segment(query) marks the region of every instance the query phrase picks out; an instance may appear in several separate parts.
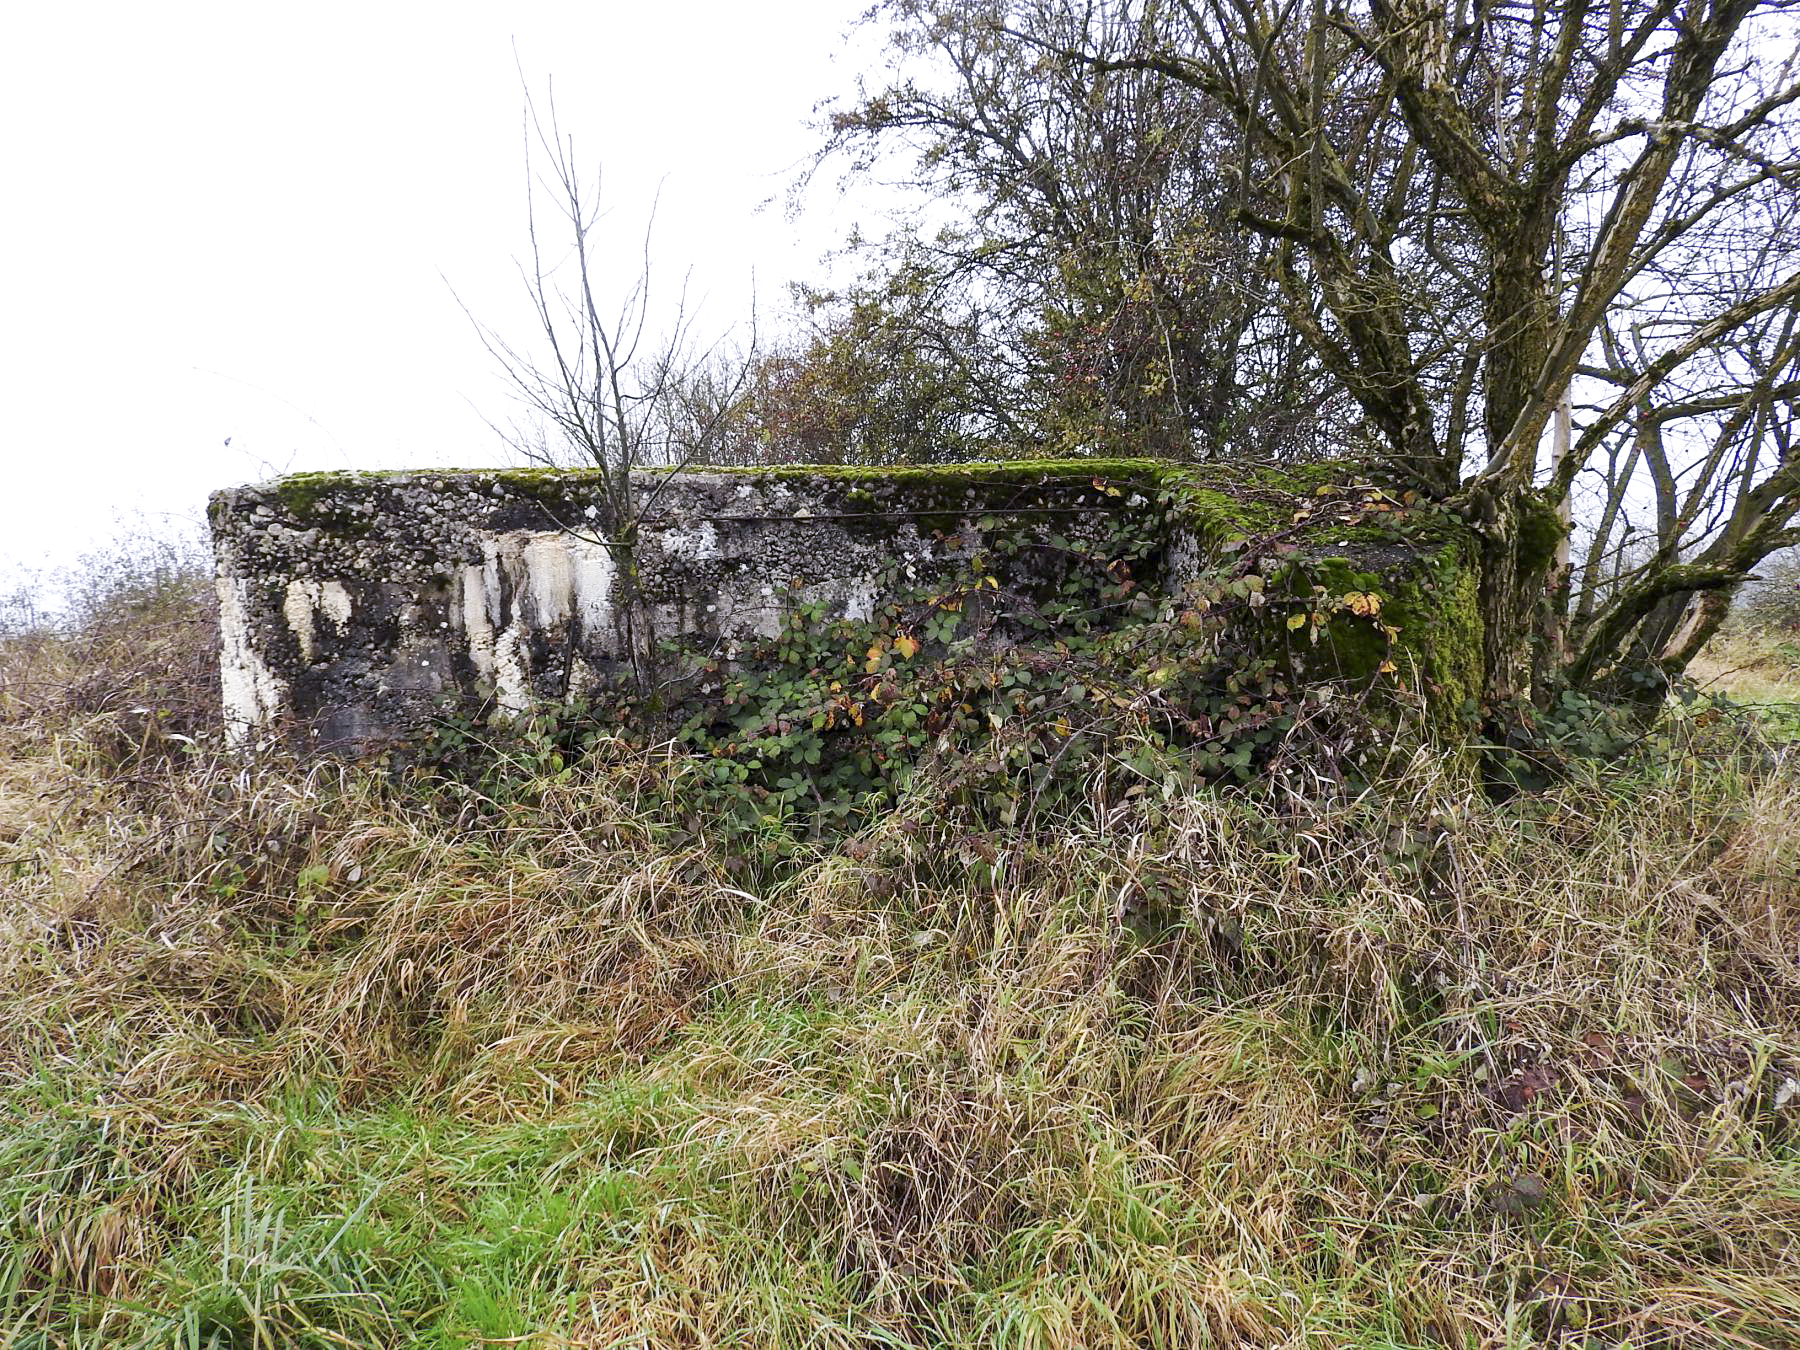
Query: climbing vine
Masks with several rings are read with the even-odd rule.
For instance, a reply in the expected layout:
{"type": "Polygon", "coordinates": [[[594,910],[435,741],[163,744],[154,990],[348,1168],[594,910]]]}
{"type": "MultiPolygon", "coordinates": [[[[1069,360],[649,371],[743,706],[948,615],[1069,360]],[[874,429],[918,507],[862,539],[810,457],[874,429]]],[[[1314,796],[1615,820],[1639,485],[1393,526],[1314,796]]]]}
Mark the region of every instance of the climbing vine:
{"type": "MultiPolygon", "coordinates": [[[[1034,816],[1173,791],[1196,780],[1255,780],[1285,755],[1297,760],[1296,733],[1304,726],[1304,757],[1313,772],[1352,772],[1368,745],[1370,699],[1391,710],[1407,675],[1395,659],[1403,618],[1371,576],[1306,560],[1291,541],[1309,517],[1335,509],[1322,499],[1218,548],[1218,561],[1173,593],[1164,583],[1166,531],[1121,516],[1079,535],[1026,517],[982,518],[961,563],[927,582],[910,584],[900,567],[875,580],[874,593],[891,597],[865,619],[832,618],[819,606],[796,606],[773,637],[717,651],[666,646],[659,685],[538,714],[523,725],[539,767],[562,772],[602,736],[623,730],[636,743],[665,745],[681,760],[683,808],[712,830],[794,846],[808,837],[856,829],[929,773],[939,794],[992,825],[1014,827],[1034,816]],[[1318,667],[1350,646],[1360,661],[1356,678],[1321,679],[1318,667]]],[[[469,727],[446,724],[426,758],[441,765],[474,744],[469,727]]],[[[1165,515],[1186,509],[1176,484],[1155,504],[1165,515]]],[[[1370,503],[1351,497],[1359,523],[1370,503]]]]}

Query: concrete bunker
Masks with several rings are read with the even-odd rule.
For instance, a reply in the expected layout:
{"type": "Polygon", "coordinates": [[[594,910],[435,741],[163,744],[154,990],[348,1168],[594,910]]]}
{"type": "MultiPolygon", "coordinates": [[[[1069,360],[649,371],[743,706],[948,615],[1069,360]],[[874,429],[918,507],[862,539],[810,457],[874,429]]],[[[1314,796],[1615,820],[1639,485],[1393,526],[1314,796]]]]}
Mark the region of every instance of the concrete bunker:
{"type": "Polygon", "coordinates": [[[1209,568],[1261,577],[1253,618],[1279,640],[1295,612],[1329,628],[1297,664],[1316,678],[1387,674],[1449,720],[1474,689],[1481,642],[1473,601],[1472,540],[1443,515],[1388,498],[1341,463],[1267,468],[1171,465],[1149,460],[1077,460],[896,468],[636,471],[630,523],[616,520],[596,471],[504,470],[300,475],[214,493],[209,510],[217,557],[224,711],[229,735],[241,746],[278,735],[319,747],[359,749],[404,741],[449,703],[512,715],[607,688],[671,647],[734,660],[742,649],[777,634],[799,608],[831,618],[866,618],[899,588],[914,588],[991,561],[983,550],[998,532],[1026,532],[1045,546],[1012,556],[995,585],[1053,592],[1076,557],[1126,535],[1136,540],[1142,582],[1175,605],[1209,568]]]}

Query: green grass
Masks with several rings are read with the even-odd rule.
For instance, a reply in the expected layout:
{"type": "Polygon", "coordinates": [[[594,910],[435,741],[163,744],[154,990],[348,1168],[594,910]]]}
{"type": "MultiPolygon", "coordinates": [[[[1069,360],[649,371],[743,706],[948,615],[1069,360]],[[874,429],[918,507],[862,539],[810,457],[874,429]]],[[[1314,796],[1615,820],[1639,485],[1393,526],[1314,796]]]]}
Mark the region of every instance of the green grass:
{"type": "Polygon", "coordinates": [[[20,1346],[754,1346],[843,1347],[1780,1345],[1800,1322],[1800,765],[1736,713],[1702,706],[1636,757],[1496,806],[1422,757],[1354,801],[1287,788],[1100,800],[1008,830],[918,776],[911,798],[855,837],[808,843],[796,861],[748,868],[657,815],[654,764],[620,746],[568,776],[514,782],[479,812],[372,769],[233,762],[138,735],[142,705],[117,699],[11,709],[0,736],[0,1344],[20,1346]]]}
{"type": "Polygon", "coordinates": [[[1800,627],[1791,622],[1760,629],[1743,624],[1731,627],[1712,642],[1688,670],[1690,677],[1704,694],[1720,696],[1756,715],[1772,738],[1800,742],[1800,627]]]}

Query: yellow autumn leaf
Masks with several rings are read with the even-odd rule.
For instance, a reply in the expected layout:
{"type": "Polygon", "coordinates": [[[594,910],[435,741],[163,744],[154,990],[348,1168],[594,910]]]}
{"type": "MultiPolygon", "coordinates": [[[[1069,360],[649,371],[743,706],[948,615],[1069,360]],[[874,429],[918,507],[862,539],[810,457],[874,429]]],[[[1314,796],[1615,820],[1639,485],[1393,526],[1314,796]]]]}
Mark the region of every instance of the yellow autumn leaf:
{"type": "Polygon", "coordinates": [[[879,670],[884,653],[883,644],[878,641],[868,649],[864,666],[865,672],[872,674],[879,670]]]}
{"type": "Polygon", "coordinates": [[[894,639],[893,646],[894,650],[905,660],[911,660],[916,654],[919,649],[919,644],[912,636],[903,633],[894,639]]]}
{"type": "Polygon", "coordinates": [[[1397,665],[1390,659],[1382,661],[1377,668],[1379,673],[1394,673],[1397,669],[1397,665]]]}
{"type": "Polygon", "coordinates": [[[1354,614],[1363,617],[1374,617],[1380,613],[1381,603],[1379,596],[1366,592],[1355,591],[1344,594],[1342,604],[1354,614]]]}
{"type": "Polygon", "coordinates": [[[1308,621],[1308,615],[1303,612],[1290,615],[1286,622],[1286,626],[1290,631],[1297,630],[1305,626],[1308,621]]]}

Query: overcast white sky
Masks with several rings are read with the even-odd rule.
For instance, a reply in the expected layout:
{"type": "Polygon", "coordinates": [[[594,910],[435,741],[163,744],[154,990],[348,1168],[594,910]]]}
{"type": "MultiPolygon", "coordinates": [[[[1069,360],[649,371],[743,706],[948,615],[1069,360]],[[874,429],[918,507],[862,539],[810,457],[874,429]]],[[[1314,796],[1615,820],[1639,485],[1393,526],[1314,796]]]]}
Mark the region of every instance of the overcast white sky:
{"type": "Polygon", "coordinates": [[[500,330],[528,334],[513,260],[525,247],[521,67],[539,95],[552,79],[561,120],[582,159],[603,165],[623,285],[635,274],[645,221],[661,183],[654,238],[654,285],[670,297],[689,268],[704,331],[723,332],[748,313],[753,271],[767,326],[788,279],[819,275],[818,257],[841,239],[852,217],[822,184],[797,222],[782,207],[796,166],[817,143],[807,121],[817,100],[849,89],[872,48],[844,38],[863,0],[664,5],[603,0],[451,5],[392,0],[279,6],[174,2],[8,6],[0,26],[0,175],[6,200],[0,291],[0,568],[63,562],[107,539],[120,516],[199,520],[209,490],[286,471],[499,463],[504,455],[481,415],[505,416],[505,392],[448,287],[500,330]]]}

